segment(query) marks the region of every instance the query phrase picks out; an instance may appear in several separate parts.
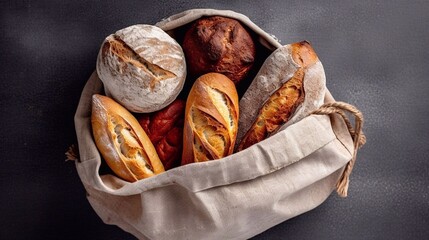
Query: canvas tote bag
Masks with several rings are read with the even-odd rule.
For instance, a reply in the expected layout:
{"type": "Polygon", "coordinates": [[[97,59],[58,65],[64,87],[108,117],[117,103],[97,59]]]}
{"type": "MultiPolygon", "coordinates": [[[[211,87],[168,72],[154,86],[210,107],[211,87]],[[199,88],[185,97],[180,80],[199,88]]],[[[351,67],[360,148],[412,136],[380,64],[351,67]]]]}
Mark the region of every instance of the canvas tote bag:
{"type": "MultiPolygon", "coordinates": [[[[348,104],[335,102],[328,90],[325,97],[325,105],[309,116],[265,140],[242,151],[219,160],[190,164],[172,169],[158,175],[132,183],[124,181],[111,174],[100,174],[101,158],[92,136],[91,123],[91,98],[94,93],[103,93],[103,85],[97,74],[93,73],[83,90],[75,117],[75,125],[78,142],[78,152],[72,149],[66,153],[69,159],[75,159],[78,174],[87,192],[87,197],[94,210],[106,224],[114,224],[140,239],[246,239],[262,232],[288,219],[315,208],[327,198],[336,187],[341,196],[347,195],[348,179],[356,157],[356,150],[366,141],[361,130],[363,120],[360,112],[348,104]],[[354,126],[348,121],[348,116],[355,116],[354,126]]],[[[259,37],[258,41],[271,52],[282,45],[250,21],[246,16],[230,11],[207,9],[194,9],[172,16],[156,24],[168,32],[203,16],[218,15],[234,18],[240,21],[259,37]]]]}

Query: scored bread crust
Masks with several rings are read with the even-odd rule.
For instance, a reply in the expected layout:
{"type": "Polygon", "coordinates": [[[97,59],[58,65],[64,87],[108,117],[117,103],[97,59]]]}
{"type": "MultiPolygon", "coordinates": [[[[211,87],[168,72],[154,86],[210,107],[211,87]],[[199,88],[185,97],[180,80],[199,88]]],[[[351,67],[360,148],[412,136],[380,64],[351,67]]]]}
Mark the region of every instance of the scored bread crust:
{"type": "Polygon", "coordinates": [[[183,41],[183,49],[187,58],[187,63],[190,75],[198,77],[205,73],[214,72],[220,73],[226,76],[236,84],[245,78],[249,71],[252,67],[256,56],[256,47],[251,35],[240,22],[234,19],[220,16],[213,16],[197,19],[186,32],[183,41]]]}
{"type": "Polygon", "coordinates": [[[183,87],[186,76],[186,63],[184,54],[180,45],[171,37],[161,29],[155,26],[143,24],[138,24],[124,28],[110,35],[106,38],[101,46],[97,59],[97,63],[96,67],[97,73],[103,83],[106,95],[112,98],[130,111],[138,113],[145,113],[157,111],[169,105],[179,94],[183,87]]]}
{"type": "Polygon", "coordinates": [[[234,84],[230,79],[223,75],[218,73],[209,73],[202,76],[196,80],[188,96],[186,104],[184,130],[182,161],[182,165],[194,162],[200,162],[222,158],[233,153],[238,127],[239,108],[237,91],[234,84]]]}
{"type": "Polygon", "coordinates": [[[240,151],[262,140],[292,124],[300,120],[322,105],[326,87],[323,67],[314,50],[307,41],[303,41],[281,47],[272,53],[266,60],[252,83],[244,95],[240,102],[240,109],[241,113],[239,121],[239,132],[237,138],[237,151],[240,151]]]}
{"type": "Polygon", "coordinates": [[[130,112],[110,98],[95,93],[92,98],[92,109],[91,120],[94,139],[98,149],[108,165],[116,175],[125,180],[132,182],[155,175],[159,173],[164,172],[164,168],[158,156],[154,147],[149,138],[133,115],[130,112]]]}
{"type": "Polygon", "coordinates": [[[251,127],[248,131],[239,145],[237,151],[240,151],[268,137],[272,133],[276,131],[283,124],[289,120],[291,114],[294,112],[298,105],[302,103],[305,97],[303,81],[304,75],[304,70],[299,68],[288,82],[284,83],[274,94],[273,93],[260,110],[259,114],[251,127]]]}

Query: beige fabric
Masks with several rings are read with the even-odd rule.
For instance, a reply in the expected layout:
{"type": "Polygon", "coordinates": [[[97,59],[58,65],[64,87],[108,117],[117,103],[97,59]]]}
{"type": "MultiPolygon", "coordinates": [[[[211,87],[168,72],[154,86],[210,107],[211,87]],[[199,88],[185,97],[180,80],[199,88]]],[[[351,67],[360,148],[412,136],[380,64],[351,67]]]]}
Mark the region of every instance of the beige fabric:
{"type": "MultiPolygon", "coordinates": [[[[98,175],[101,159],[92,137],[90,120],[91,98],[92,94],[102,92],[103,86],[95,72],[88,81],[83,91],[75,117],[75,123],[81,160],[75,162],[77,171],[88,194],[88,199],[95,211],[105,223],[117,225],[140,239],[247,239],[288,219],[317,207],[331,194],[345,166],[353,156],[354,149],[352,139],[344,122],[338,115],[311,115],[281,131],[275,135],[243,151],[220,160],[191,164],[173,169],[159,175],[132,183],[125,182],[113,175],[98,175]]],[[[245,16],[229,11],[219,11],[205,9],[188,11],[174,16],[158,24],[162,28],[169,30],[187,23],[203,15],[218,14],[237,18],[260,35],[271,49],[280,46],[275,40],[252,23],[245,16]]],[[[328,91],[325,102],[334,101],[328,91]]]]}
{"type": "Polygon", "coordinates": [[[282,45],[271,35],[267,33],[260,28],[255,24],[245,15],[228,10],[202,9],[192,9],[174,15],[160,21],[155,25],[167,32],[176,28],[184,25],[204,16],[210,16],[215,15],[227,17],[234,18],[240,21],[246,25],[250,29],[254,31],[259,37],[259,41],[266,47],[271,50],[274,50],[282,45]]]}

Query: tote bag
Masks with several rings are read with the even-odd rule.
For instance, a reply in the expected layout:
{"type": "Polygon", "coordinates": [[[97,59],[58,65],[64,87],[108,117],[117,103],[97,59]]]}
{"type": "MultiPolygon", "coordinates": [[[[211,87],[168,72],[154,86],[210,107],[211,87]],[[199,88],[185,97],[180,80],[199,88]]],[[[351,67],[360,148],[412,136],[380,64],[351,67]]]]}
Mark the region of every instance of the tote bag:
{"type": "MultiPolygon", "coordinates": [[[[104,92],[102,83],[95,71],[87,82],[83,90],[75,116],[75,125],[78,142],[78,151],[72,148],[65,154],[71,159],[75,159],[76,168],[87,194],[87,198],[94,210],[105,223],[116,225],[140,239],[245,239],[256,235],[286,220],[317,207],[336,189],[340,196],[347,196],[348,180],[356,158],[357,149],[366,141],[361,129],[363,121],[362,114],[354,107],[346,103],[336,102],[327,89],[324,103],[322,107],[300,121],[291,125],[272,136],[244,150],[219,160],[190,164],[172,169],[158,175],[132,183],[124,181],[112,174],[100,174],[100,167],[103,161],[93,139],[91,127],[91,98],[93,94],[104,92]],[[350,123],[348,116],[355,117],[354,126],[350,123]]],[[[244,15],[227,10],[195,9],[176,14],[156,24],[174,37],[175,30],[203,16],[218,15],[237,19],[256,35],[260,44],[268,51],[272,51],[281,46],[277,40],[254,24],[244,15]]]]}

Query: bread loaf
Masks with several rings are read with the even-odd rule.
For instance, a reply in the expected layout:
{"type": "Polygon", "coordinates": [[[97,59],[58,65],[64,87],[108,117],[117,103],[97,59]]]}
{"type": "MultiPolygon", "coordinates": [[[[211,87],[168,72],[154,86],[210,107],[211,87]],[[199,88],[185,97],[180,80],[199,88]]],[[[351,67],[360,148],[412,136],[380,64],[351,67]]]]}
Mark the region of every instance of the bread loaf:
{"type": "Polygon", "coordinates": [[[149,25],[134,25],[118,31],[115,34],[109,35],[103,43],[98,55],[97,64],[97,72],[104,85],[106,94],[131,111],[140,113],[157,111],[171,103],[178,95],[183,87],[186,76],[186,66],[184,54],[180,45],[166,33],[157,27],[149,25]]]}
{"type": "Polygon", "coordinates": [[[134,116],[123,107],[110,98],[102,95],[94,94],[92,100],[92,109],[91,120],[94,139],[98,149],[108,165],[116,175],[125,180],[132,182],[155,175],[164,171],[164,168],[150,140],[134,116]]]}
{"type": "Polygon", "coordinates": [[[185,107],[185,101],[177,98],[174,102],[161,110],[153,113],[140,114],[137,118],[140,124],[143,128],[152,142],[165,169],[166,170],[179,166],[182,152],[183,130],[185,107]]]}
{"type": "Polygon", "coordinates": [[[270,136],[282,128],[300,120],[322,105],[325,92],[325,76],[323,67],[312,47],[308,42],[305,41],[281,47],[273,52],[266,60],[252,83],[240,101],[240,109],[239,130],[237,141],[239,144],[236,151],[240,151],[270,136]]]}
{"type": "Polygon", "coordinates": [[[217,159],[227,156],[233,152],[238,128],[238,119],[239,113],[237,92],[234,83],[224,75],[216,73],[209,73],[202,76],[196,80],[189,94],[186,104],[183,144],[182,165],[194,162],[199,162],[217,159]]]}
{"type": "Polygon", "coordinates": [[[220,73],[225,75],[237,84],[245,77],[254,63],[256,51],[254,42],[251,36],[238,20],[219,16],[212,16],[199,19],[195,21],[185,34],[183,42],[183,46],[190,74],[194,77],[198,77],[205,73],[214,72],[220,73]]]}

